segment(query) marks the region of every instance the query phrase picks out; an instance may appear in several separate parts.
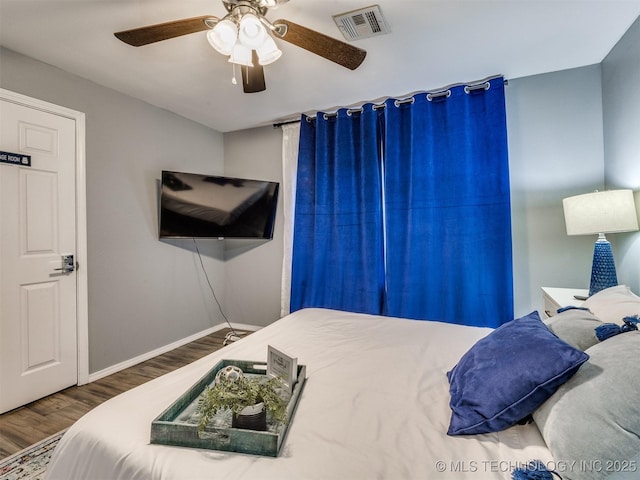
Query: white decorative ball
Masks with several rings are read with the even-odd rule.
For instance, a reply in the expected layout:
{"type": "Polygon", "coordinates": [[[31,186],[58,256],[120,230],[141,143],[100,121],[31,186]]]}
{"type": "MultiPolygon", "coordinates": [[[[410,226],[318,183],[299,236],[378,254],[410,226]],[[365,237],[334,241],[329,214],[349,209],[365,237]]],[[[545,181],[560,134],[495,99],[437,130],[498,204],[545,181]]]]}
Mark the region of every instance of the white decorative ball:
{"type": "Polygon", "coordinates": [[[215,383],[219,383],[222,381],[235,381],[243,377],[243,372],[238,366],[228,365],[217,372],[215,379],[215,383]]]}

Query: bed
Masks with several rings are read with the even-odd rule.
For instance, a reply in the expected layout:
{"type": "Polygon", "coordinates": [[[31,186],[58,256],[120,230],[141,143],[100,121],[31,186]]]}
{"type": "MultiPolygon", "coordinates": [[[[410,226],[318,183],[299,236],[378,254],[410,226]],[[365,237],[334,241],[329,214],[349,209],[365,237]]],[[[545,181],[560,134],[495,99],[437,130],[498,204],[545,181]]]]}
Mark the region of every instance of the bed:
{"type": "MultiPolygon", "coordinates": [[[[447,374],[459,366],[474,346],[492,337],[492,329],[448,324],[435,321],[417,321],[321,309],[306,309],[294,313],[198,361],[113,398],[85,415],[66,432],[52,458],[46,478],[55,479],[220,479],[510,479],[514,469],[536,459],[548,466],[558,466],[544,436],[545,420],[554,416],[553,408],[538,422],[524,422],[491,433],[447,435],[452,419],[450,380],[447,374]],[[307,379],[281,452],[277,458],[150,444],[150,425],[156,417],[222,359],[265,361],[269,344],[295,357],[307,368],[307,379]]],[[[566,478],[603,478],[598,476],[562,475],[566,478]]],[[[561,465],[555,470],[568,471],[569,467],[561,465]]]]}

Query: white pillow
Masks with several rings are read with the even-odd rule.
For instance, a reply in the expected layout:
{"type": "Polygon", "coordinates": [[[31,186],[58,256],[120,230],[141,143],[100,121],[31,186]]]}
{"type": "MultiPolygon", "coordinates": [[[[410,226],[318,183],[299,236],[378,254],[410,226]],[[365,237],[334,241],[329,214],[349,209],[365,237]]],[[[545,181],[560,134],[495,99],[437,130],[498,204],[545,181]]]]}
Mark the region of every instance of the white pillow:
{"type": "Polygon", "coordinates": [[[604,323],[614,323],[620,325],[624,325],[623,318],[629,316],[640,315],[640,297],[636,295],[625,285],[617,285],[600,291],[590,297],[584,302],[582,306],[587,308],[604,323]]]}

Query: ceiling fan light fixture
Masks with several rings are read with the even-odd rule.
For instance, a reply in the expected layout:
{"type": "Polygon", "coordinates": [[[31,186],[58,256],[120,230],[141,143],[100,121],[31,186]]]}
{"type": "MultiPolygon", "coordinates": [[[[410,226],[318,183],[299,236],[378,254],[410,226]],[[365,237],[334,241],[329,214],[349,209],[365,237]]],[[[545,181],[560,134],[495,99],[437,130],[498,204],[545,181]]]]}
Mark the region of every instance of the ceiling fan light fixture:
{"type": "Polygon", "coordinates": [[[207,39],[211,46],[220,53],[224,55],[230,55],[232,52],[236,43],[238,35],[238,29],[235,23],[227,18],[217,23],[214,28],[208,31],[207,35],[207,39]]]}
{"type": "Polygon", "coordinates": [[[277,46],[275,42],[272,37],[267,35],[262,45],[256,49],[259,60],[260,65],[268,65],[274,62],[280,58],[282,54],[282,52],[277,46]]]}
{"type": "Polygon", "coordinates": [[[249,67],[253,67],[252,56],[252,49],[246,46],[241,43],[236,43],[236,45],[234,46],[229,59],[229,62],[249,67]]]}
{"type": "MultiPolygon", "coordinates": [[[[290,0],[221,0],[228,14],[222,18],[211,15],[204,15],[139,27],[114,33],[115,37],[134,48],[199,32],[206,32],[207,39],[213,49],[226,57],[233,67],[240,64],[243,80],[242,84],[244,93],[254,93],[264,91],[266,87],[263,65],[268,65],[279,59],[282,54],[276,43],[281,40],[351,70],[358,68],[365,59],[367,51],[285,19],[279,19],[271,23],[265,16],[270,8],[284,5],[290,0]]],[[[359,12],[352,20],[354,24],[359,24],[364,13],[359,12]]],[[[369,22],[374,25],[373,19],[369,22]]]]}
{"type": "Polygon", "coordinates": [[[241,18],[238,33],[238,40],[243,44],[251,49],[255,49],[261,46],[268,37],[265,27],[257,16],[251,13],[247,13],[241,18]]]}

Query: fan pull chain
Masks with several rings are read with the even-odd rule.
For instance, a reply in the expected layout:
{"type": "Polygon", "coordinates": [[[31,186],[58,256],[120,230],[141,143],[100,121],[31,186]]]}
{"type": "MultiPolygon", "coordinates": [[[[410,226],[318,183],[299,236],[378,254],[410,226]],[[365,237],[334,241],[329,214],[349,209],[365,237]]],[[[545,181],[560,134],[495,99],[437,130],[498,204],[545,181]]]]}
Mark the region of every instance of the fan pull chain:
{"type": "Polygon", "coordinates": [[[235,63],[232,63],[232,78],[231,82],[233,85],[237,85],[236,74],[236,68],[235,63]]]}

